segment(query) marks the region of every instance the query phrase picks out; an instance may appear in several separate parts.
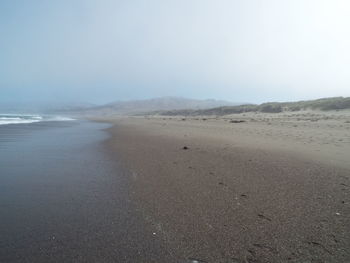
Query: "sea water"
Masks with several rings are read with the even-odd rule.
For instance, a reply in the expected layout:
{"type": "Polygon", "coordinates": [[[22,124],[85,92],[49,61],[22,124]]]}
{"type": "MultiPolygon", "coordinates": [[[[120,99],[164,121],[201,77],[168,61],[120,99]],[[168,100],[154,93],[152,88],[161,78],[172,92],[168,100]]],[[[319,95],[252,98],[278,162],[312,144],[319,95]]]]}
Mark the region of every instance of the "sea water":
{"type": "Polygon", "coordinates": [[[75,119],[73,119],[68,117],[60,116],[47,115],[31,114],[0,114],[0,125],[19,124],[24,124],[40,122],[47,121],[71,121],[75,119]]]}

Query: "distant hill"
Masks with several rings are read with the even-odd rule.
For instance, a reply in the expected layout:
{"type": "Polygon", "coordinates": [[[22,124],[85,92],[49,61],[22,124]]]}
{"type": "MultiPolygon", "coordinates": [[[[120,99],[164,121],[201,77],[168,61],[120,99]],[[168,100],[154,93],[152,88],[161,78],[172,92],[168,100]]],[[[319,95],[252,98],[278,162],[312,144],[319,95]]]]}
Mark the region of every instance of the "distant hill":
{"type": "MultiPolygon", "coordinates": [[[[113,114],[140,114],[159,111],[165,111],[185,109],[195,110],[199,110],[218,107],[225,106],[229,106],[238,105],[238,103],[234,103],[226,101],[209,99],[205,100],[200,100],[177,97],[161,97],[157,98],[141,100],[119,101],[99,106],[88,108],[83,110],[84,113],[93,114],[102,114],[106,115],[113,114]]],[[[77,113],[82,110],[77,109],[77,113]]]]}
{"type": "Polygon", "coordinates": [[[158,114],[163,115],[171,116],[180,115],[184,116],[189,115],[225,115],[242,113],[247,112],[254,112],[277,113],[287,111],[315,110],[329,111],[330,110],[339,110],[350,109],[350,97],[334,97],[330,98],[325,98],[314,100],[301,101],[293,102],[273,102],[265,103],[258,105],[254,104],[250,104],[231,106],[216,107],[209,109],[204,109],[194,110],[188,109],[168,111],[158,112],[158,114]]]}

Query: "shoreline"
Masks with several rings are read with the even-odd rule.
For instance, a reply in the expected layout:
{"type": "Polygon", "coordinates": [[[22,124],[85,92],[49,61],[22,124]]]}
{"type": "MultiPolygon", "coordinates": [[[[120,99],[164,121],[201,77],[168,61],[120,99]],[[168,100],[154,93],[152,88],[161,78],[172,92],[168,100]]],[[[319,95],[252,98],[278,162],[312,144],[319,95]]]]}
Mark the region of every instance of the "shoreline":
{"type": "Polygon", "coordinates": [[[314,143],[305,144],[303,155],[298,154],[301,146],[289,145],[291,149],[285,146],[278,148],[279,140],[275,140],[275,145],[264,136],[253,136],[267,126],[274,137],[280,132],[284,144],[291,144],[288,140],[284,140],[286,129],[272,125],[256,123],[230,124],[221,120],[188,120],[146,117],[148,118],[124,118],[103,120],[115,125],[108,130],[112,137],[108,141],[108,146],[131,173],[132,200],[141,212],[145,220],[174,253],[182,258],[202,260],[204,262],[298,262],[302,260],[318,260],[330,262],[343,262],[350,259],[349,186],[349,171],[348,164],[343,165],[342,155],[334,155],[335,161],[327,160],[327,155],[321,157],[317,150],[322,149],[321,143],[315,151],[314,143]]]}
{"type": "Polygon", "coordinates": [[[0,128],[1,136],[0,145],[1,149],[0,204],[1,217],[0,222],[0,262],[168,262],[177,262],[162,243],[156,239],[130,200],[128,172],[119,167],[120,162],[110,158],[104,143],[109,138],[105,130],[109,125],[87,121],[40,123],[13,125],[0,128]]]}

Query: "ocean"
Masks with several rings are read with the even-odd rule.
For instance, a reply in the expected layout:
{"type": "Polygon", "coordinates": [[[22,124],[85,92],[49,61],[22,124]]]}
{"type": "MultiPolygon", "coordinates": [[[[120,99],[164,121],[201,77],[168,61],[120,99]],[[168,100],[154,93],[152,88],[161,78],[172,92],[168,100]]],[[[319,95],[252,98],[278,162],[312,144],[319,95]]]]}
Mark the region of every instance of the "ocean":
{"type": "Polygon", "coordinates": [[[19,124],[24,124],[40,122],[57,121],[70,121],[74,120],[74,119],[67,117],[49,115],[29,114],[0,114],[0,125],[19,124]]]}

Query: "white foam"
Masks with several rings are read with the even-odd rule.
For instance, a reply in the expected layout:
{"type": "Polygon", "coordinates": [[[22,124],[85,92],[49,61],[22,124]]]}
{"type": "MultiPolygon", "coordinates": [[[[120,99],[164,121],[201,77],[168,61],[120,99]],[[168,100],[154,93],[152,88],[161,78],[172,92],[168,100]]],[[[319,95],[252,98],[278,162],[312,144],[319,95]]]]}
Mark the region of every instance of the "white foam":
{"type": "Polygon", "coordinates": [[[68,117],[60,116],[48,116],[30,115],[26,115],[6,114],[0,114],[0,125],[19,124],[26,124],[39,122],[50,121],[73,121],[74,119],[68,117]]]}
{"type": "Polygon", "coordinates": [[[17,117],[0,117],[0,120],[21,120],[21,118],[17,117]]]}
{"type": "Polygon", "coordinates": [[[40,120],[0,120],[0,125],[15,124],[26,124],[31,123],[40,122],[40,120]]]}

